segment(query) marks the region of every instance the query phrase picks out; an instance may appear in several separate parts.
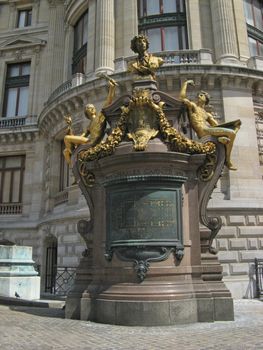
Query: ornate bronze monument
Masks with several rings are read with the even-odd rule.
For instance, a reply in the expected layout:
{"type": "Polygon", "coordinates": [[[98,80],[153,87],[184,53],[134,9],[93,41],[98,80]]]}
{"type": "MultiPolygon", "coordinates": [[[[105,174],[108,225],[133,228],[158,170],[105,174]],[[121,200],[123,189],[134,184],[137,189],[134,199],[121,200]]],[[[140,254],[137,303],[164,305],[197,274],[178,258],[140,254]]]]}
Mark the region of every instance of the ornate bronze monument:
{"type": "MultiPolygon", "coordinates": [[[[106,107],[100,113],[111,126],[110,134],[104,135],[104,128],[91,129],[86,141],[75,149],[69,148],[74,174],[90,208],[91,220],[79,222],[79,231],[88,245],[78,269],[75,284],[67,299],[65,316],[106,323],[128,325],[166,325],[199,321],[233,320],[233,302],[230,293],[222,281],[222,270],[211,243],[222,225],[220,218],[207,216],[207,204],[214,187],[220,176],[225,163],[230,169],[234,168],[230,160],[230,153],[226,145],[233,144],[234,137],[240,126],[240,120],[220,127],[216,122],[205,125],[213,119],[205,110],[206,95],[195,104],[186,98],[186,86],[182,87],[179,100],[157,90],[155,72],[163,61],[147,53],[148,40],[140,35],[132,40],[132,46],[138,54],[138,59],[130,64],[129,69],[134,75],[133,90],[129,95],[122,96],[106,107]],[[205,131],[198,142],[191,138],[192,128],[196,131],[201,125],[205,131]],[[207,132],[209,128],[216,132],[207,132]]],[[[111,79],[112,86],[117,84],[111,79]]]]}

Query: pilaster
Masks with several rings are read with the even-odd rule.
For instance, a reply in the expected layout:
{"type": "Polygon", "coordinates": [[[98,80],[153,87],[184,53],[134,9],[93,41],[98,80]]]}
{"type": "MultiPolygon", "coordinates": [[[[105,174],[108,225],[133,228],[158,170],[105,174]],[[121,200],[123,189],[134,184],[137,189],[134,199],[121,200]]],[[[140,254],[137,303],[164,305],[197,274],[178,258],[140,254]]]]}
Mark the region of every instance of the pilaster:
{"type": "Polygon", "coordinates": [[[235,20],[237,37],[237,41],[240,61],[246,62],[249,57],[250,57],[248,41],[247,30],[246,21],[244,13],[244,8],[243,1],[237,0],[233,0],[233,4],[235,20]]]}
{"type": "Polygon", "coordinates": [[[63,82],[63,71],[64,67],[63,60],[60,59],[64,56],[64,47],[65,43],[64,36],[65,38],[64,25],[64,6],[62,1],[49,0],[49,30],[48,34],[47,55],[47,62],[49,62],[49,66],[47,70],[46,84],[46,99],[53,90],[63,82]]]}
{"type": "Polygon", "coordinates": [[[115,12],[116,16],[115,23],[115,31],[116,35],[115,36],[116,40],[115,53],[115,58],[121,57],[125,57],[133,55],[133,54],[130,48],[130,44],[131,40],[138,32],[138,23],[137,4],[137,0],[122,1],[124,0],[116,0],[115,12]]]}
{"type": "Polygon", "coordinates": [[[229,172],[230,184],[230,199],[235,200],[244,198],[248,199],[247,205],[249,208],[249,201],[262,200],[263,194],[262,177],[260,167],[259,158],[257,150],[257,139],[254,112],[253,101],[250,89],[239,90],[224,86],[222,92],[222,96],[225,119],[226,122],[237,119],[242,119],[242,126],[237,134],[232,152],[232,157],[233,163],[237,166],[238,170],[229,172]]]}
{"type": "Polygon", "coordinates": [[[189,47],[194,50],[202,48],[201,26],[200,13],[199,9],[200,5],[199,4],[199,0],[187,0],[186,2],[187,16],[187,24],[189,35],[189,47]]]}

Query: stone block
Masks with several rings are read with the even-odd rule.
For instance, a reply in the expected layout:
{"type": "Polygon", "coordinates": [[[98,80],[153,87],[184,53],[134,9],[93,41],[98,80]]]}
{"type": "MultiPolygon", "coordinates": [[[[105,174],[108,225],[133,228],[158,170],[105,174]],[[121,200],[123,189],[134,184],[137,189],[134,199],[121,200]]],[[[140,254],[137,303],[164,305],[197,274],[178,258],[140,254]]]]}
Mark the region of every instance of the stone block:
{"type": "Polygon", "coordinates": [[[234,310],[233,299],[231,298],[215,298],[214,301],[214,320],[217,321],[233,321],[234,319],[234,310]]]}
{"type": "Polygon", "coordinates": [[[230,239],[229,241],[230,249],[235,250],[242,250],[247,249],[247,244],[246,239],[240,238],[236,238],[234,239],[230,239]]]}
{"type": "Polygon", "coordinates": [[[238,260],[238,252],[234,251],[222,251],[221,253],[221,250],[218,254],[218,259],[219,257],[220,262],[226,263],[227,262],[237,262],[238,260]]]}
{"type": "Polygon", "coordinates": [[[228,217],[228,221],[227,219],[229,225],[245,225],[245,217],[243,216],[232,215],[228,217]]]}
{"type": "Polygon", "coordinates": [[[263,215],[259,215],[258,217],[257,215],[257,224],[259,225],[263,225],[263,215]]]}
{"type": "Polygon", "coordinates": [[[252,251],[248,251],[240,252],[240,260],[245,262],[245,261],[249,262],[253,262],[255,258],[263,259],[263,251],[261,250],[256,250],[252,251]]]}
{"type": "Polygon", "coordinates": [[[249,238],[248,241],[248,249],[257,250],[258,248],[258,239],[256,238],[249,238]]]}
{"type": "Polygon", "coordinates": [[[246,263],[239,263],[235,264],[230,264],[230,274],[233,275],[247,275],[249,271],[249,265],[246,263]]]}
{"type": "Polygon", "coordinates": [[[259,248],[262,249],[263,249],[263,238],[259,238],[258,240],[259,248]]]}
{"type": "Polygon", "coordinates": [[[248,215],[247,218],[247,224],[250,225],[257,225],[257,222],[255,221],[257,221],[255,216],[251,215],[248,215]]]}
{"type": "Polygon", "coordinates": [[[57,250],[57,254],[60,256],[64,256],[65,254],[65,246],[58,246],[57,250]]]}
{"type": "Polygon", "coordinates": [[[228,240],[224,238],[220,239],[222,238],[220,238],[216,240],[217,245],[217,249],[221,251],[228,250],[228,240]]]}
{"type": "Polygon", "coordinates": [[[239,231],[239,235],[242,237],[250,237],[263,236],[263,228],[261,227],[240,227],[239,231]]]}
{"type": "Polygon", "coordinates": [[[237,233],[237,229],[238,228],[234,227],[223,226],[219,232],[217,236],[219,239],[219,237],[221,238],[225,238],[223,237],[227,238],[236,237],[237,233]]]}
{"type": "Polygon", "coordinates": [[[79,239],[78,234],[70,234],[72,235],[67,234],[63,236],[63,240],[61,240],[65,243],[75,243],[79,242],[79,239]]]}
{"type": "Polygon", "coordinates": [[[74,256],[72,257],[64,257],[62,258],[63,264],[63,266],[68,266],[70,267],[77,266],[78,262],[79,262],[79,258],[74,256]]]}
{"type": "Polygon", "coordinates": [[[221,264],[221,265],[223,269],[222,274],[223,272],[223,276],[226,276],[230,274],[229,268],[229,264],[221,264]]]}

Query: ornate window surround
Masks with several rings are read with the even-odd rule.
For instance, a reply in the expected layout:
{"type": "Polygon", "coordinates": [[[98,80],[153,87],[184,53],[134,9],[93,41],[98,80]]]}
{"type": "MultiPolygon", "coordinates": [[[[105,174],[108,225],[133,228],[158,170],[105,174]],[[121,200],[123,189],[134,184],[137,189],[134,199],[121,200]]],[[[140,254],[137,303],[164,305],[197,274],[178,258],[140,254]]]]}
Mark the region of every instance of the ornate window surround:
{"type": "MultiPolygon", "coordinates": [[[[0,45],[0,64],[5,67],[1,70],[5,72],[0,78],[0,95],[4,96],[3,90],[5,85],[7,66],[8,64],[24,62],[30,61],[32,69],[30,76],[30,90],[35,88],[31,85],[35,75],[35,70],[36,70],[40,60],[40,53],[42,48],[46,45],[46,41],[42,40],[26,35],[22,35],[17,35],[7,40],[0,45]]],[[[29,100],[28,111],[28,115],[32,115],[32,101],[29,100]]],[[[0,110],[3,111],[3,98],[0,102],[0,110]]]]}

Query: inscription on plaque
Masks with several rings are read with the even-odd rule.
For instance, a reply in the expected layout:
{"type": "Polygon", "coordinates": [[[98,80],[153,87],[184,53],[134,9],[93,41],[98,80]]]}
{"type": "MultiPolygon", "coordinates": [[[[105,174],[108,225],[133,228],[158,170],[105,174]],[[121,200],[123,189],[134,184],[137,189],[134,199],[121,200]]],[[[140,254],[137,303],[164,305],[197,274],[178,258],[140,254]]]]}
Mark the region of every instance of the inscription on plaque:
{"type": "Polygon", "coordinates": [[[147,189],[142,190],[138,189],[130,190],[124,190],[110,191],[108,194],[108,209],[107,224],[110,241],[123,240],[159,239],[179,239],[179,232],[181,228],[181,194],[180,189],[162,190],[147,189]]]}

